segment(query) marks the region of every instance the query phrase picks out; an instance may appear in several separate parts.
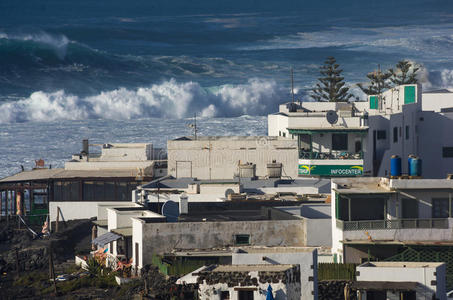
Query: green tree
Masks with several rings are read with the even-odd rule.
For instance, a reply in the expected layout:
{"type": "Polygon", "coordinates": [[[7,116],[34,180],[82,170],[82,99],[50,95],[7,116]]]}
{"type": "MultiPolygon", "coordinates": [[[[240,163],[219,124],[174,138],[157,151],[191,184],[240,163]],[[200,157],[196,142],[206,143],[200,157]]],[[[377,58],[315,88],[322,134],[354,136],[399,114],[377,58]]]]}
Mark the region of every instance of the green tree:
{"type": "Polygon", "coordinates": [[[389,79],[391,83],[395,86],[407,84],[416,84],[418,81],[416,77],[417,76],[417,72],[420,68],[421,67],[416,64],[412,64],[410,61],[406,60],[400,60],[396,65],[396,69],[389,69],[389,71],[391,75],[389,79]]]}
{"type": "Polygon", "coordinates": [[[333,57],[328,57],[323,66],[320,67],[320,73],[322,77],[318,78],[318,82],[315,87],[312,91],[311,97],[318,101],[341,102],[347,102],[352,96],[349,92],[349,88],[345,86],[344,77],[340,76],[343,70],[339,68],[339,64],[336,63],[336,59],[333,57]]]}
{"type": "Polygon", "coordinates": [[[378,70],[376,70],[367,74],[367,78],[369,79],[369,83],[365,84],[361,83],[356,84],[365,94],[370,95],[376,95],[381,93],[387,89],[391,87],[388,81],[392,74],[390,72],[382,71],[381,70],[379,65],[378,70]]]}

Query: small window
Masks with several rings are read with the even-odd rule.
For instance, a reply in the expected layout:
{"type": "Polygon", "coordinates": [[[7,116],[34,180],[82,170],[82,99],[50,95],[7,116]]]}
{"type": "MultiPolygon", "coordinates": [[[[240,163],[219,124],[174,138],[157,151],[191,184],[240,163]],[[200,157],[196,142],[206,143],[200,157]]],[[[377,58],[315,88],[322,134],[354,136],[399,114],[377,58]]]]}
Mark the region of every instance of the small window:
{"type": "Polygon", "coordinates": [[[249,245],[250,243],[250,235],[246,234],[240,234],[235,236],[235,244],[238,245],[249,245]]]}
{"type": "Polygon", "coordinates": [[[396,143],[398,142],[398,129],[399,128],[395,127],[393,129],[393,142],[396,143]]]}
{"type": "Polygon", "coordinates": [[[453,147],[443,147],[442,150],[442,154],[444,158],[452,158],[453,156],[453,147]]]}
{"type": "Polygon", "coordinates": [[[377,139],[380,140],[385,140],[386,138],[386,131],[384,130],[378,130],[377,133],[377,139]]]}
{"type": "Polygon", "coordinates": [[[220,295],[220,299],[223,300],[228,300],[230,299],[230,295],[229,291],[221,291],[220,295]]]}
{"type": "Polygon", "coordinates": [[[348,135],[346,134],[332,134],[332,150],[336,150],[343,151],[348,150],[348,135]]]}
{"type": "Polygon", "coordinates": [[[283,132],[283,137],[286,137],[286,132],[283,132]]]}
{"type": "Polygon", "coordinates": [[[405,137],[407,141],[409,138],[409,126],[405,126],[405,137]]]}
{"type": "Polygon", "coordinates": [[[445,198],[433,198],[432,201],[432,218],[448,218],[449,216],[449,199],[445,198]]]}

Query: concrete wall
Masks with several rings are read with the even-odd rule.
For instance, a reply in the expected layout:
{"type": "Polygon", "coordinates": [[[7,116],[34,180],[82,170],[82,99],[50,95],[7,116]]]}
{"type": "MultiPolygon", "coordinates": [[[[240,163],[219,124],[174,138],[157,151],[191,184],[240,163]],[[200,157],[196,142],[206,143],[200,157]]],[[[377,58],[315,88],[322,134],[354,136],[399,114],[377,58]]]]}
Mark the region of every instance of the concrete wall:
{"type": "MultiPolygon", "coordinates": [[[[98,220],[107,219],[107,212],[105,206],[130,206],[133,204],[130,202],[110,202],[102,201],[98,202],[84,201],[70,201],[54,202],[49,202],[49,207],[50,221],[52,222],[56,220],[57,212],[57,207],[60,207],[61,212],[65,220],[88,219],[94,217],[98,217],[98,220]],[[99,209],[98,206],[99,205],[104,207],[99,209]]],[[[60,218],[61,221],[61,215],[60,218]]]]}
{"type": "Polygon", "coordinates": [[[137,221],[133,221],[134,242],[141,243],[140,247],[147,255],[143,258],[141,266],[151,263],[151,253],[161,254],[177,249],[205,249],[230,246],[235,245],[235,234],[246,234],[250,235],[250,243],[254,246],[305,246],[304,220],[283,220],[281,221],[246,221],[224,222],[193,222],[171,223],[148,223],[137,221]],[[138,226],[143,234],[141,237],[135,236],[136,230],[136,226],[139,234],[138,226]]]}
{"type": "Polygon", "coordinates": [[[317,299],[318,295],[317,260],[317,250],[312,248],[306,248],[306,252],[299,248],[286,247],[279,253],[279,247],[274,248],[276,249],[270,248],[260,253],[259,247],[251,253],[247,253],[247,249],[245,247],[244,252],[233,252],[232,257],[232,264],[235,265],[258,264],[291,264],[300,266],[301,295],[300,300],[311,299],[317,299]],[[266,259],[262,260],[264,256],[266,259]]]}
{"type": "Polygon", "coordinates": [[[120,207],[138,207],[141,205],[132,202],[126,201],[128,202],[107,202],[109,203],[102,202],[98,202],[97,209],[97,220],[107,220],[108,218],[108,213],[107,209],[109,208],[120,207]]]}
{"type": "Polygon", "coordinates": [[[199,179],[232,179],[238,172],[238,163],[256,163],[256,176],[267,176],[267,163],[271,163],[274,160],[283,164],[283,174],[294,178],[297,177],[298,167],[298,160],[297,141],[285,138],[267,137],[214,137],[197,140],[172,140],[167,142],[168,154],[168,166],[169,174],[175,177],[195,177],[199,179]]]}
{"type": "Polygon", "coordinates": [[[453,93],[423,93],[422,96],[423,98],[422,107],[424,111],[431,111],[440,112],[442,108],[449,108],[453,107],[453,93]]]}
{"type": "MultiPolygon", "coordinates": [[[[408,267],[385,267],[379,266],[375,267],[359,266],[355,270],[360,273],[357,277],[357,281],[371,281],[378,282],[382,281],[399,282],[417,282],[425,287],[424,295],[417,295],[422,299],[424,298],[420,296],[425,296],[429,299],[431,299],[431,295],[435,292],[437,299],[446,299],[445,275],[446,269],[445,263],[438,267],[410,267],[411,262],[408,262],[408,267]],[[433,280],[437,283],[434,285],[430,284],[433,280]]],[[[404,262],[399,263],[404,265],[404,262]]]]}
{"type": "Polygon", "coordinates": [[[310,219],[304,218],[305,222],[305,228],[307,242],[307,246],[321,246],[332,247],[332,242],[331,219],[310,219]]]}

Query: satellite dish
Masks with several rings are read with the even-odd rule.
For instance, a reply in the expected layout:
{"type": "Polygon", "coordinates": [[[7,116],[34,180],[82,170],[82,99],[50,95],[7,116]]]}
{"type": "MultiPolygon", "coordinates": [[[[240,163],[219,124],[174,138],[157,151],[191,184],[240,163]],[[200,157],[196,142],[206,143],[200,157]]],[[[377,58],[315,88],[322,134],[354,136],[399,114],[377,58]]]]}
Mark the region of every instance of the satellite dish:
{"type": "Polygon", "coordinates": [[[331,110],[329,110],[326,114],[326,118],[329,123],[333,125],[333,124],[337,123],[338,119],[338,115],[335,111],[331,110]]]}
{"type": "Polygon", "coordinates": [[[162,215],[163,215],[167,218],[167,222],[176,222],[178,221],[179,213],[179,204],[173,201],[169,200],[164,203],[162,207],[162,215]]]}

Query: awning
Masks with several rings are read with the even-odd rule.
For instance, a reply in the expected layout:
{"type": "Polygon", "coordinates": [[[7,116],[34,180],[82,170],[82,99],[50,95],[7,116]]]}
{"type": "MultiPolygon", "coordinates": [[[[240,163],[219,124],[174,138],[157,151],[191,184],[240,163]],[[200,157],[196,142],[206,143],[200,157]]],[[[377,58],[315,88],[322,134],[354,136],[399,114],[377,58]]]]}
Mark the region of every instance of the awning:
{"type": "Polygon", "coordinates": [[[309,134],[330,133],[357,133],[366,134],[368,130],[368,127],[353,127],[355,128],[348,127],[350,128],[344,127],[330,127],[332,128],[324,127],[308,127],[306,128],[287,128],[290,134],[309,134]]]}
{"type": "Polygon", "coordinates": [[[121,236],[112,232],[108,232],[92,240],[92,244],[99,245],[97,246],[103,247],[107,244],[111,242],[115,241],[121,238],[121,236]]]}

